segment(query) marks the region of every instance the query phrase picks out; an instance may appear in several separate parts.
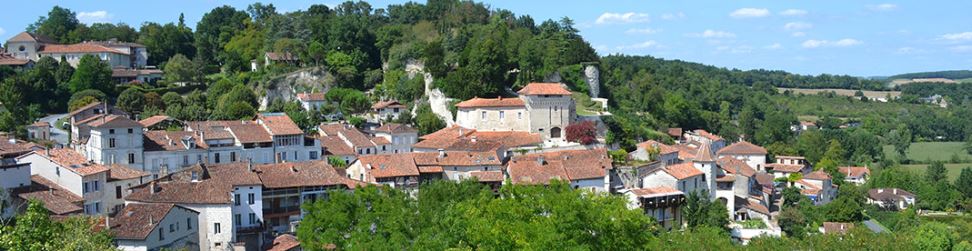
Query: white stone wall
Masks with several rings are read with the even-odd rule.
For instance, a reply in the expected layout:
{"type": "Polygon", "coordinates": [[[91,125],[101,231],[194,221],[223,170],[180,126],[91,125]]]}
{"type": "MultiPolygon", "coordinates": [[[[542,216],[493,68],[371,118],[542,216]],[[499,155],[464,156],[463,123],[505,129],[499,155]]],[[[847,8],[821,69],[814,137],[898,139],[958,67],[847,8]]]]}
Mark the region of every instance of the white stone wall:
{"type": "Polygon", "coordinates": [[[457,123],[462,127],[474,129],[482,131],[530,131],[530,116],[528,111],[523,107],[476,107],[474,108],[459,108],[457,115],[457,123]],[[483,115],[485,112],[485,118],[483,115]]]}
{"type": "Polygon", "coordinates": [[[444,166],[443,169],[445,179],[456,181],[470,178],[470,172],[477,171],[502,171],[503,167],[501,166],[444,166]]]}
{"type": "Polygon", "coordinates": [[[200,162],[199,160],[204,158],[207,154],[205,150],[198,149],[177,151],[146,151],[143,153],[145,158],[145,167],[141,170],[154,174],[161,174],[161,167],[167,167],[167,173],[173,173],[179,171],[188,166],[194,165],[200,162]],[[188,157],[188,163],[184,162],[188,157]]]}
{"type": "Polygon", "coordinates": [[[234,186],[233,196],[239,195],[240,200],[239,205],[233,204],[232,208],[233,214],[239,214],[241,218],[241,227],[252,227],[257,226],[264,221],[262,212],[263,208],[262,199],[262,187],[259,185],[254,185],[250,186],[234,186]],[[254,213],[258,222],[249,222],[249,213],[254,213]],[[254,194],[254,204],[249,204],[249,194],[254,194]]]}
{"type": "Polygon", "coordinates": [[[90,153],[93,153],[87,157],[96,163],[103,164],[124,164],[136,169],[140,169],[144,168],[143,145],[143,130],[139,127],[134,127],[130,128],[91,128],[91,137],[87,144],[90,153]],[[129,154],[134,154],[134,162],[129,162],[129,154]],[[111,148],[110,143],[111,138],[115,140],[115,146],[111,148]],[[114,130],[113,135],[110,130],[114,130]]]}
{"type": "Polygon", "coordinates": [[[391,134],[383,132],[376,132],[375,135],[377,137],[383,137],[393,144],[387,146],[387,150],[384,152],[391,153],[405,153],[412,152],[413,148],[412,147],[417,141],[418,136],[417,133],[407,133],[391,134]]]}
{"type": "Polygon", "coordinates": [[[185,204],[184,206],[193,210],[199,212],[198,231],[200,250],[205,251],[230,250],[230,244],[235,242],[235,228],[233,224],[231,204],[185,204]],[[215,223],[219,223],[220,227],[220,233],[215,233],[215,223]],[[217,243],[220,246],[217,248],[217,243]]]}
{"type": "Polygon", "coordinates": [[[38,175],[47,179],[54,183],[59,185],[77,196],[82,196],[83,191],[82,182],[82,177],[76,173],[59,166],[45,157],[37,153],[31,153],[18,160],[18,163],[30,163],[31,165],[30,171],[32,175],[38,175]]]}
{"type": "Polygon", "coordinates": [[[700,179],[704,176],[702,183],[704,183],[703,189],[708,189],[708,195],[710,200],[716,197],[715,193],[717,189],[716,184],[717,168],[714,162],[694,162],[694,167],[704,173],[704,175],[699,177],[700,179]]]}
{"type": "Polygon", "coordinates": [[[607,187],[606,182],[607,176],[600,178],[573,180],[570,181],[570,186],[576,189],[597,192],[607,192],[607,187]]]}
{"type": "Polygon", "coordinates": [[[530,117],[529,122],[530,132],[536,133],[540,133],[542,138],[545,140],[551,139],[551,130],[554,128],[560,128],[560,138],[564,138],[566,133],[566,127],[575,120],[576,114],[575,105],[571,96],[550,96],[546,97],[540,96],[521,96],[524,100],[530,117]]]}
{"type": "Polygon", "coordinates": [[[729,157],[740,160],[744,161],[752,168],[758,171],[765,171],[766,155],[733,155],[723,154],[718,157],[729,157]]]}
{"type": "Polygon", "coordinates": [[[132,187],[143,184],[143,182],[147,182],[151,179],[149,175],[145,177],[123,180],[118,180],[110,182],[105,186],[103,196],[101,200],[107,213],[113,213],[115,208],[116,207],[125,204],[124,198],[132,192],[128,189],[132,187]],[[121,197],[119,198],[116,190],[121,190],[121,197]]]}
{"type": "Polygon", "coordinates": [[[17,165],[7,168],[0,168],[0,188],[5,189],[10,189],[19,187],[24,186],[29,186],[31,183],[30,177],[31,175],[31,165],[17,165]]]}

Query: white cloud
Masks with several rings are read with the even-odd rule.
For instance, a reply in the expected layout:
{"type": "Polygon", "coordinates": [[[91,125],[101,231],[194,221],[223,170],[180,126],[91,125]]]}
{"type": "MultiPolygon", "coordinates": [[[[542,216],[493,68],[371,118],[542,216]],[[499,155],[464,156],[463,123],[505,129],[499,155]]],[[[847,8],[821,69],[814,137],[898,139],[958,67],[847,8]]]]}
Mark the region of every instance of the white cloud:
{"type": "Polygon", "coordinates": [[[800,9],[789,9],[779,12],[779,15],[786,16],[804,16],[809,13],[808,12],[808,11],[800,9]]]}
{"type": "Polygon", "coordinates": [[[955,41],[963,41],[972,40],[972,32],[962,32],[960,33],[955,33],[945,34],[940,37],[941,39],[955,41]]]}
{"type": "Polygon", "coordinates": [[[689,34],[689,35],[694,37],[709,38],[733,38],[737,36],[733,33],[724,31],[720,31],[708,29],[701,33],[689,34]]]}
{"type": "Polygon", "coordinates": [[[622,13],[617,13],[607,12],[602,14],[596,19],[595,23],[598,24],[624,23],[634,23],[649,22],[649,15],[644,13],[636,13],[632,12],[622,13]]]}
{"type": "Polygon", "coordinates": [[[806,33],[804,32],[795,32],[791,33],[791,36],[796,37],[801,37],[806,36],[806,33]]]}
{"type": "Polygon", "coordinates": [[[951,51],[961,53],[972,52],[972,45],[961,45],[959,46],[954,46],[949,48],[951,51]]]}
{"type": "Polygon", "coordinates": [[[685,18],[685,14],[682,12],[678,12],[676,13],[666,13],[661,15],[661,19],[666,20],[673,20],[685,18]]]}
{"type": "Polygon", "coordinates": [[[88,24],[94,23],[98,23],[109,22],[113,16],[113,15],[103,10],[88,12],[78,12],[77,17],[80,22],[88,24]]]}
{"type": "Polygon", "coordinates": [[[832,47],[846,47],[858,45],[863,43],[862,41],[854,39],[846,38],[835,41],[821,40],[812,40],[814,39],[804,41],[801,45],[802,47],[807,48],[832,47]]]}
{"type": "Polygon", "coordinates": [[[784,29],[787,30],[800,30],[809,29],[813,27],[814,26],[810,23],[804,22],[789,22],[784,25],[784,29]]]}
{"type": "Polygon", "coordinates": [[[658,48],[661,46],[659,43],[653,40],[649,40],[647,41],[635,44],[628,45],[624,45],[616,46],[615,50],[619,51],[635,49],[641,49],[658,48]]]}
{"type": "Polygon", "coordinates": [[[735,18],[753,18],[764,17],[770,15],[769,10],[764,8],[742,8],[734,11],[730,13],[730,17],[735,18]]]}
{"type": "Polygon", "coordinates": [[[891,11],[896,9],[899,7],[895,4],[887,3],[882,3],[884,4],[872,5],[868,6],[869,9],[873,11],[891,11]]]}
{"type": "Polygon", "coordinates": [[[776,50],[781,49],[784,47],[779,43],[776,43],[763,47],[770,50],[776,50]]]}
{"type": "Polygon", "coordinates": [[[659,29],[646,28],[642,29],[633,28],[626,31],[624,32],[627,34],[642,34],[647,35],[657,33],[662,31],[659,29]]]}

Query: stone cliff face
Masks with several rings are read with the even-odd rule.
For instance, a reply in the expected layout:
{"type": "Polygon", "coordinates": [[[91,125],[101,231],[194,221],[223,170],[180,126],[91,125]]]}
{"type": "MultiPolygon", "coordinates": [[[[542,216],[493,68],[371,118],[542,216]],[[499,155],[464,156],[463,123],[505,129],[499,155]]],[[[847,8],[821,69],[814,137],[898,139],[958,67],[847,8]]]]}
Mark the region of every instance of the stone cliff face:
{"type": "Polygon", "coordinates": [[[328,89],[335,84],[334,77],[330,74],[322,67],[312,67],[303,69],[275,77],[264,82],[259,83],[259,90],[263,90],[262,97],[260,101],[260,110],[265,109],[272,101],[276,100],[291,101],[295,99],[297,93],[306,92],[327,92],[328,89]]]}
{"type": "Polygon", "coordinates": [[[599,98],[599,92],[600,87],[599,82],[599,70],[596,65],[586,65],[584,69],[584,73],[585,79],[588,85],[589,90],[589,94],[591,98],[599,98]]]}

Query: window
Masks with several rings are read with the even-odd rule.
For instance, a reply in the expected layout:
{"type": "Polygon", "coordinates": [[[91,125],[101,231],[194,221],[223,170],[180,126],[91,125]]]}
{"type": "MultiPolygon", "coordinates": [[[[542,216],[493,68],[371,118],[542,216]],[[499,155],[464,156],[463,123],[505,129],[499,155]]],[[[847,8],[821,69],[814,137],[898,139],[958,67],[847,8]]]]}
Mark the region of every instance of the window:
{"type": "Polygon", "coordinates": [[[386,151],[386,146],[384,145],[382,145],[382,151],[386,151]]]}
{"type": "Polygon", "coordinates": [[[236,152],[231,152],[230,155],[230,161],[233,162],[237,161],[236,152]]]}
{"type": "Polygon", "coordinates": [[[128,134],[133,134],[134,130],[132,128],[128,128],[128,130],[127,128],[128,134]]]}
{"type": "Polygon", "coordinates": [[[486,113],[484,110],[481,114],[481,119],[486,119],[486,113]]]}
{"type": "Polygon", "coordinates": [[[116,186],[116,192],[115,190],[116,199],[121,199],[122,197],[122,187],[120,186],[116,186]]]}
{"type": "Polygon", "coordinates": [[[522,119],[522,112],[517,112],[517,119],[522,119]]]}
{"type": "Polygon", "coordinates": [[[248,204],[251,205],[255,204],[255,195],[253,193],[249,193],[248,196],[248,204]]]}
{"type": "Polygon", "coordinates": [[[504,119],[505,117],[505,111],[499,111],[499,117],[500,119],[504,119]]]}
{"type": "Polygon", "coordinates": [[[309,158],[312,160],[317,160],[319,158],[318,153],[319,152],[314,151],[310,151],[309,154],[309,158]]]}
{"type": "Polygon", "coordinates": [[[237,227],[238,226],[242,225],[241,216],[240,214],[234,214],[234,223],[237,227]]]}
{"type": "MultiPolygon", "coordinates": [[[[220,224],[221,223],[214,223],[214,233],[217,234],[221,233],[220,224]]],[[[219,244],[218,242],[217,244],[219,244]]]]}
{"type": "Polygon", "coordinates": [[[241,198],[240,200],[240,195],[238,194],[234,194],[234,204],[238,206],[239,206],[241,202],[240,203],[241,198]]]}
{"type": "Polygon", "coordinates": [[[214,153],[214,157],[215,163],[220,163],[220,154],[218,153],[214,153]]]}
{"type": "Polygon", "coordinates": [[[133,153],[129,153],[128,156],[128,163],[130,164],[134,164],[135,162],[135,154],[133,153]]]}
{"type": "Polygon", "coordinates": [[[366,150],[366,154],[372,154],[370,152],[370,148],[367,148],[366,150]]]}
{"type": "Polygon", "coordinates": [[[257,219],[255,213],[249,213],[249,222],[251,225],[256,224],[257,224],[257,219]]]}
{"type": "Polygon", "coordinates": [[[114,148],[116,146],[116,142],[115,138],[109,138],[109,148],[114,148]]]}
{"type": "Polygon", "coordinates": [[[555,112],[558,111],[559,107],[557,106],[555,106],[554,109],[555,112]]]}
{"type": "Polygon", "coordinates": [[[194,181],[198,181],[199,179],[199,173],[196,171],[191,171],[191,180],[194,181]]]}
{"type": "Polygon", "coordinates": [[[59,176],[60,176],[60,167],[56,167],[56,175],[59,176]]]}
{"type": "Polygon", "coordinates": [[[99,181],[92,181],[93,187],[93,191],[100,191],[99,181]]]}
{"type": "Polygon", "coordinates": [[[175,231],[175,226],[174,224],[170,224],[169,227],[169,231],[170,233],[175,231]]]}
{"type": "Polygon", "coordinates": [[[189,157],[188,155],[184,155],[183,158],[183,165],[189,165],[189,157]]]}
{"type": "Polygon", "coordinates": [[[164,233],[163,228],[160,227],[159,230],[159,240],[163,240],[165,239],[164,237],[164,233]]]}
{"type": "Polygon", "coordinates": [[[192,223],[191,218],[186,218],[187,225],[187,229],[191,230],[192,228],[192,223]]]}
{"type": "Polygon", "coordinates": [[[89,184],[88,182],[84,182],[83,185],[83,193],[87,193],[91,190],[89,188],[89,184]]]}
{"type": "Polygon", "coordinates": [[[113,129],[109,129],[109,134],[115,134],[115,130],[113,129]]]}

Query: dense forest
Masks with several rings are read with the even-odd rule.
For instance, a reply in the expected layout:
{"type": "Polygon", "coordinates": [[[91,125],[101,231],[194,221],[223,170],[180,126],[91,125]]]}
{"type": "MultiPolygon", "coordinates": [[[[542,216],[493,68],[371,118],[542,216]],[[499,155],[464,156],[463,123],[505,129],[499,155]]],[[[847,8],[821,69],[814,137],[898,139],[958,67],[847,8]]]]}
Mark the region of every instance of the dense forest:
{"type": "Polygon", "coordinates": [[[900,79],[932,78],[943,78],[957,80],[959,79],[972,78],[972,71],[968,70],[952,70],[950,71],[943,71],[925,72],[911,73],[895,75],[886,78],[889,80],[900,79]]]}

